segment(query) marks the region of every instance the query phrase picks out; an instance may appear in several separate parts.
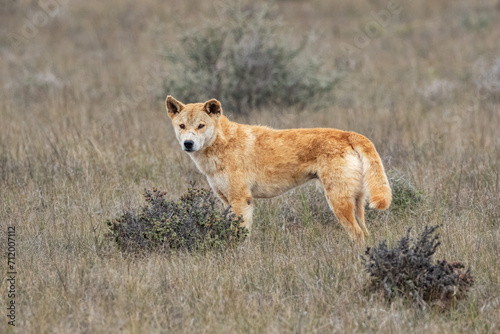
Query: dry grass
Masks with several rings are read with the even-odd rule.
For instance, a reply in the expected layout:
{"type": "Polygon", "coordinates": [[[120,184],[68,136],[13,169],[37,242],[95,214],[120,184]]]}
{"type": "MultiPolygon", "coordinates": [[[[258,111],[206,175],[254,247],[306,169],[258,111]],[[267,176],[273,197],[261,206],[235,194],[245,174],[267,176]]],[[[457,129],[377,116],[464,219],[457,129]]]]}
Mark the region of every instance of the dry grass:
{"type": "MultiPolygon", "coordinates": [[[[248,117],[233,115],[232,119],[282,128],[324,126],[360,131],[374,141],[388,169],[399,171],[426,193],[426,202],[407,215],[380,214],[368,222],[372,245],[383,239],[398,240],[411,225],[417,233],[427,224],[442,224],[442,243],[436,257],[462,261],[472,267],[476,282],[467,299],[450,312],[418,311],[399,301],[390,306],[362,291],[368,274],[363,272],[359,254],[333,216],[325,213],[325,203],[307,187],[276,199],[257,202],[253,238],[242,247],[222,253],[161,255],[128,258],[103,239],[105,220],[119,212],[122,205],[137,205],[143,186],[157,185],[175,196],[186,190],[187,179],[207,183],[175,142],[158,88],[146,75],[152,71],[162,78],[171,72],[158,54],[163,47],[174,47],[179,31],[198,22],[200,15],[217,18],[211,3],[193,0],[182,3],[154,1],[91,1],[69,1],[20,48],[13,48],[7,35],[0,36],[0,237],[3,255],[8,225],[16,226],[18,259],[17,333],[201,332],[216,333],[227,332],[278,333],[299,332],[431,332],[496,332],[500,331],[500,135],[500,105],[494,93],[477,84],[484,61],[492,64],[500,55],[500,25],[498,1],[402,1],[403,9],[369,44],[346,61],[339,43],[352,43],[357,29],[371,20],[370,12],[385,9],[388,1],[279,1],[278,6],[287,27],[299,36],[314,29],[313,40],[318,52],[329,55],[327,68],[347,68],[333,105],[322,110],[256,110],[248,117]]],[[[24,18],[39,10],[36,2],[24,0],[0,6],[2,32],[20,32],[24,18]]],[[[4,313],[7,301],[5,280],[0,283],[1,332],[10,332],[4,313]]]]}

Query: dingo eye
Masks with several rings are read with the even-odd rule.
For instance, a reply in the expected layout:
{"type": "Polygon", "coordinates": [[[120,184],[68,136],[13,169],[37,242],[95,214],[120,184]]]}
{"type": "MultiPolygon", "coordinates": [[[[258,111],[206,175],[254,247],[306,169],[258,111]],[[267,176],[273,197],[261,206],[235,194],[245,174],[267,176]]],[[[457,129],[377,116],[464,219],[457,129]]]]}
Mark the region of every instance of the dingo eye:
{"type": "Polygon", "coordinates": [[[180,124],[179,126],[181,129],[185,129],[185,125],[184,124],[180,124]]]}
{"type": "Polygon", "coordinates": [[[204,127],[206,125],[204,124],[199,124],[198,129],[200,129],[204,127]]]}

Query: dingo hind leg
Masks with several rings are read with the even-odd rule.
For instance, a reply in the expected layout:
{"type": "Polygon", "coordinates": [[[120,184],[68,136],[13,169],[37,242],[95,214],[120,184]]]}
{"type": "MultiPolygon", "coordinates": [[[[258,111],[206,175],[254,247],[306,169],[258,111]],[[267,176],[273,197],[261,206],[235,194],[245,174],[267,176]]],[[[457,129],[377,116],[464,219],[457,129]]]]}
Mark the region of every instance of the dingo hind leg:
{"type": "Polygon", "coordinates": [[[365,207],[365,195],[362,193],[356,197],[356,216],[358,223],[360,227],[363,231],[365,237],[369,237],[370,234],[365,224],[364,212],[365,210],[364,205],[365,207]]]}
{"type": "Polygon", "coordinates": [[[320,162],[321,169],[318,174],[325,190],[326,197],[331,208],[344,228],[348,231],[351,237],[360,245],[364,243],[364,236],[368,234],[364,221],[364,200],[363,167],[357,153],[353,152],[348,152],[341,158],[327,158],[320,162]]]}
{"type": "Polygon", "coordinates": [[[356,185],[345,179],[329,177],[328,176],[320,177],[324,187],[327,200],[331,209],[337,217],[342,226],[347,230],[352,238],[360,245],[364,243],[364,232],[359,226],[355,216],[356,202],[354,196],[353,196],[356,185]]]}

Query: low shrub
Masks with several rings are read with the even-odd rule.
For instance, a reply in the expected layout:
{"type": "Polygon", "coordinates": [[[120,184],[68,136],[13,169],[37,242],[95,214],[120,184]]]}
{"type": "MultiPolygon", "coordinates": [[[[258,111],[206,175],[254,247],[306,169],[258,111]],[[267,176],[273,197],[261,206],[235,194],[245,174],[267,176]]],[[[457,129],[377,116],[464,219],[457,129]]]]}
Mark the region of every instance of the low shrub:
{"type": "Polygon", "coordinates": [[[322,63],[310,52],[309,43],[305,41],[300,45],[293,47],[284,39],[281,21],[276,12],[266,5],[247,6],[242,10],[240,2],[222,8],[216,13],[216,17],[194,29],[187,29],[184,35],[180,38],[179,45],[169,46],[165,53],[165,58],[173,65],[171,74],[164,82],[164,95],[170,94],[186,103],[203,101],[213,98],[219,99],[227,110],[236,113],[246,113],[252,109],[270,104],[283,106],[300,105],[308,105],[329,93],[339,80],[339,75],[331,71],[326,71],[322,63]]]}
{"type": "Polygon", "coordinates": [[[424,192],[418,189],[405,175],[398,171],[394,170],[389,170],[387,173],[388,178],[392,192],[392,201],[388,211],[380,211],[368,208],[367,209],[365,217],[368,221],[376,221],[387,215],[391,215],[400,219],[406,217],[414,215],[425,202],[425,197],[424,192]]]}
{"type": "Polygon", "coordinates": [[[154,188],[150,190],[145,190],[144,196],[146,203],[141,209],[125,211],[121,216],[106,222],[110,230],[109,236],[113,239],[122,251],[134,252],[141,251],[163,251],[177,249],[195,250],[199,251],[235,245],[244,240],[248,232],[246,228],[240,226],[243,218],[235,216],[229,208],[222,210],[219,205],[219,201],[210,190],[191,186],[185,194],[177,201],[170,201],[165,199],[166,193],[154,188]]]}
{"type": "Polygon", "coordinates": [[[392,189],[393,197],[390,209],[392,213],[400,214],[404,213],[411,212],[416,208],[423,202],[424,198],[423,192],[416,188],[402,173],[396,171],[392,171],[388,173],[389,181],[392,189]]]}
{"type": "Polygon", "coordinates": [[[370,275],[368,286],[369,291],[380,293],[386,300],[391,301],[398,296],[402,296],[420,306],[430,305],[445,309],[449,307],[459,300],[465,298],[468,291],[474,282],[470,268],[466,270],[462,262],[449,262],[445,260],[433,261],[432,257],[440,244],[439,235],[435,233],[439,226],[425,228],[416,241],[411,238],[409,229],[406,236],[401,239],[394,248],[388,248],[385,240],[376,247],[367,249],[365,254],[362,258],[364,263],[365,269],[370,275]]]}

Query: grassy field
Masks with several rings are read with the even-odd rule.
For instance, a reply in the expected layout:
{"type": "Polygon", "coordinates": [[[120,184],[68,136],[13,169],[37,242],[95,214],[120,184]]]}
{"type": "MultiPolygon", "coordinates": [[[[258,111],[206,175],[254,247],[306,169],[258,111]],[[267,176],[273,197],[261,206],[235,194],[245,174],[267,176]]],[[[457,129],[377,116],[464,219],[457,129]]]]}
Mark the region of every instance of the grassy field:
{"type": "Polygon", "coordinates": [[[207,187],[205,179],[177,143],[164,107],[163,80],[173,73],[172,65],[159,55],[166,49],[175,49],[183,30],[199,25],[201,20],[219,20],[220,2],[184,1],[53,1],[46,14],[36,1],[21,0],[0,5],[0,213],[1,277],[7,276],[7,228],[16,227],[16,327],[7,325],[8,281],[0,281],[0,333],[199,333],[348,333],[352,332],[411,333],[500,333],[500,6],[498,1],[401,1],[379,30],[364,39],[359,36],[374,19],[373,14],[392,7],[389,1],[277,1],[276,6],[283,23],[283,35],[292,45],[309,35],[309,52],[324,58],[325,68],[343,74],[327,106],[269,107],[256,109],[246,115],[224,110],[232,120],[281,128],[302,127],[330,127],[361,132],[374,142],[390,175],[399,175],[424,193],[424,201],[408,210],[370,215],[367,224],[372,235],[367,244],[371,247],[386,238],[390,244],[403,237],[410,226],[417,234],[427,225],[441,224],[441,245],[435,257],[463,261],[472,268],[476,282],[467,299],[448,312],[416,309],[400,300],[390,305],[364,291],[367,278],[360,260],[360,254],[314,187],[301,188],[276,199],[257,201],[252,238],[237,249],[205,254],[126,256],[105,238],[105,219],[114,217],[125,207],[139,205],[144,187],[156,186],[167,190],[172,199],[185,192],[189,179],[207,187]],[[346,57],[346,44],[353,53],[346,57]]]}

